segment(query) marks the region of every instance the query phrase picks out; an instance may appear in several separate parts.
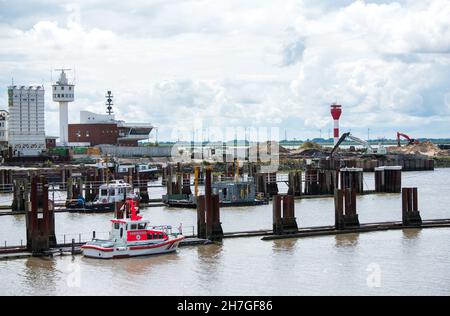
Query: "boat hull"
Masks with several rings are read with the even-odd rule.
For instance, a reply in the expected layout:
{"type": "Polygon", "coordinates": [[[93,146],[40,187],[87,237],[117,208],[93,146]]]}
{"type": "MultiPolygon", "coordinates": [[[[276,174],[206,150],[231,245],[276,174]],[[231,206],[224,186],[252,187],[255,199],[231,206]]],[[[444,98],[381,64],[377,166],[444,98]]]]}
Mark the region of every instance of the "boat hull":
{"type": "Polygon", "coordinates": [[[140,256],[147,256],[151,255],[171,253],[176,251],[180,243],[185,237],[180,237],[174,239],[168,240],[161,243],[154,244],[138,245],[138,244],[130,246],[124,247],[118,247],[104,248],[100,246],[88,244],[81,247],[84,256],[89,258],[104,259],[113,259],[126,258],[140,256]]]}

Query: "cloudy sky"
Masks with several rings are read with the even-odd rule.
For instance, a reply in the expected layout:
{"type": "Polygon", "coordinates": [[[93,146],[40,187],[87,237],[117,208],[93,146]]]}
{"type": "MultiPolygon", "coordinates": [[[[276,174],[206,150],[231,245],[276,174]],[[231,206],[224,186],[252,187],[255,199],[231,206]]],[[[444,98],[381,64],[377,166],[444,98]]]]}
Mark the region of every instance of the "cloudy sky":
{"type": "Polygon", "coordinates": [[[81,108],[105,113],[104,94],[108,89],[114,92],[116,117],[136,122],[151,122],[159,127],[159,140],[173,138],[177,129],[191,130],[192,126],[221,129],[247,126],[262,127],[279,127],[282,139],[286,129],[289,138],[303,139],[328,135],[332,123],[329,113],[329,104],[336,102],[345,106],[341,124],[343,130],[350,130],[356,135],[366,139],[368,127],[372,137],[394,138],[397,129],[417,137],[450,137],[450,2],[446,0],[351,1],[347,0],[322,1],[314,0],[207,0],[138,0],[132,1],[88,0],[65,2],[57,0],[23,1],[0,0],[0,109],[7,104],[7,88],[13,77],[15,84],[43,84],[47,90],[46,103],[46,127],[48,134],[58,135],[58,108],[50,98],[51,69],[63,67],[75,69],[70,75],[76,79],[76,101],[70,105],[70,122],[78,122],[81,108]]]}

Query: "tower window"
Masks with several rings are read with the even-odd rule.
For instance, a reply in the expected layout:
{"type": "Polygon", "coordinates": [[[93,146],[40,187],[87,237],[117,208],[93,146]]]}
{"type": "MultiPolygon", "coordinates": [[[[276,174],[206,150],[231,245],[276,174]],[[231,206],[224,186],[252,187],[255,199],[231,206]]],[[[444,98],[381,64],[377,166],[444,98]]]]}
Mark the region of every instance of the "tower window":
{"type": "Polygon", "coordinates": [[[61,86],[61,90],[64,90],[64,86],[61,86]]]}

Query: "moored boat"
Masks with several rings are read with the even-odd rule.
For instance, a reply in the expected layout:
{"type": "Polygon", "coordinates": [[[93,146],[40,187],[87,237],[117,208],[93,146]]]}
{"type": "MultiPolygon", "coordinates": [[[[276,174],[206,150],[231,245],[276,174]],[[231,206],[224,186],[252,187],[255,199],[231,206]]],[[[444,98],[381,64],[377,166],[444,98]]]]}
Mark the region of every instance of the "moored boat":
{"type": "Polygon", "coordinates": [[[106,240],[94,239],[81,247],[85,257],[104,259],[122,258],[158,254],[168,253],[176,251],[180,243],[185,237],[180,233],[172,233],[172,226],[150,226],[149,220],[144,220],[138,215],[138,211],[132,199],[128,199],[122,208],[116,214],[115,218],[111,220],[112,226],[109,238],[106,240]]]}
{"type": "Polygon", "coordinates": [[[114,180],[108,183],[100,185],[99,189],[99,193],[93,202],[86,202],[82,195],[75,200],[71,200],[67,201],[66,206],[71,212],[113,212],[115,209],[115,202],[121,202],[125,199],[132,199],[135,201],[139,201],[139,196],[133,191],[133,187],[128,183],[127,183],[122,180],[114,180]]]}

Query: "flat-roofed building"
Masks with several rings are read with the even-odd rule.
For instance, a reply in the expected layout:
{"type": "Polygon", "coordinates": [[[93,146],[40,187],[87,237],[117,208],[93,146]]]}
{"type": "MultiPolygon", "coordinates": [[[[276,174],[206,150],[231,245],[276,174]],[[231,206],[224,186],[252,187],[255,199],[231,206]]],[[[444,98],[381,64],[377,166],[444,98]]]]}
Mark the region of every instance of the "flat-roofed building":
{"type": "Polygon", "coordinates": [[[147,140],[154,127],[151,123],[127,123],[127,122],[115,119],[114,115],[108,115],[98,114],[87,111],[80,111],[80,124],[69,124],[69,143],[90,143],[91,146],[107,144],[121,146],[138,146],[138,141],[147,140]]]}
{"type": "Polygon", "coordinates": [[[8,86],[8,110],[9,114],[8,125],[8,143],[12,150],[13,156],[38,156],[46,149],[45,144],[45,125],[44,112],[45,102],[44,98],[45,92],[43,86],[8,86]]]}

